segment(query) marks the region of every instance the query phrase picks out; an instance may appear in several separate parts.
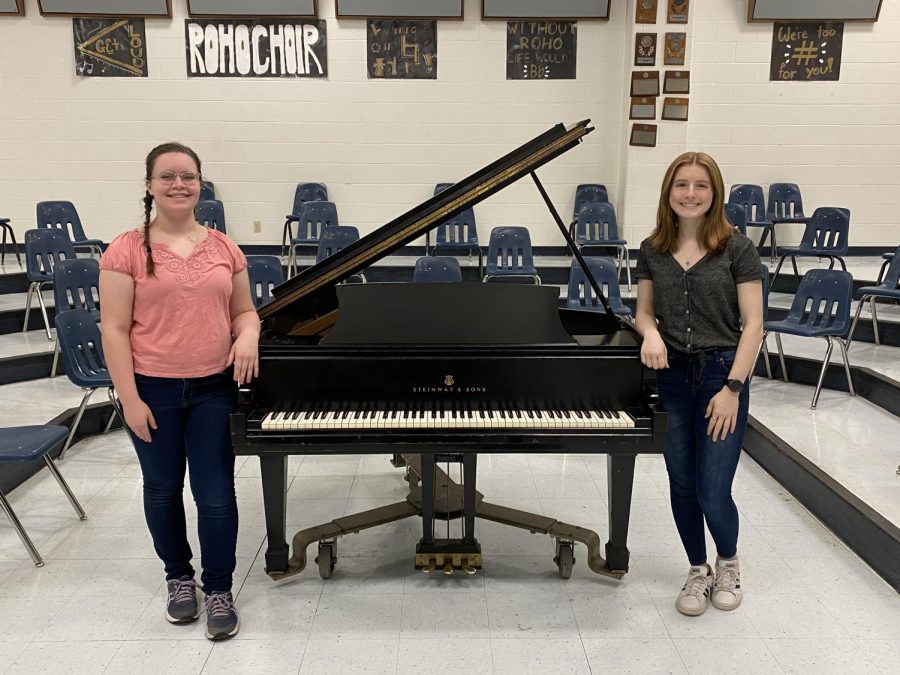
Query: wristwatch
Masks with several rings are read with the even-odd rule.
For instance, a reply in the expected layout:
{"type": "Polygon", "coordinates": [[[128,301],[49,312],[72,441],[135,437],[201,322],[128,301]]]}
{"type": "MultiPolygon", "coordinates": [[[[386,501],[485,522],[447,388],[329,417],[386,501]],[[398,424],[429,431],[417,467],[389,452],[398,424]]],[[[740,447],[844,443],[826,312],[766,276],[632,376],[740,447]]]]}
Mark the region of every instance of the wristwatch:
{"type": "Polygon", "coordinates": [[[736,379],[725,379],[725,386],[732,392],[739,395],[742,390],[744,385],[743,381],[736,379]]]}

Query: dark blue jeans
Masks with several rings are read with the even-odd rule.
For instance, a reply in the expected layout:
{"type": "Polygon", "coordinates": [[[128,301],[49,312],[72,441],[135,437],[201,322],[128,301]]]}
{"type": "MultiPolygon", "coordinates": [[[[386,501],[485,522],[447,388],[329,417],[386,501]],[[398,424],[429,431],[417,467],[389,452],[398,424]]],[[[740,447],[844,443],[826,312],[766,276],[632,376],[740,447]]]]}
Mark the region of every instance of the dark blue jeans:
{"type": "Polygon", "coordinates": [[[187,537],[183,497],[185,469],[189,465],[191,490],[197,509],[202,571],[201,581],[204,592],[231,590],[234,569],[238,521],[234,476],[234,457],[229,428],[229,414],[235,409],[236,389],[230,370],[217,375],[187,379],[163,378],[135,375],[138,394],[151,410],[158,427],[151,431],[152,443],[147,443],[131,435],[142,468],[144,511],[156,552],[164,563],[167,580],[188,576],[193,578],[192,553],[187,537]]]}
{"type": "Polygon", "coordinates": [[[661,402],[668,415],[668,429],[664,456],[669,476],[671,505],[677,528],[691,565],[700,565],[707,561],[704,525],[704,518],[715,542],[718,556],[729,558],[736,555],[739,524],[738,512],[732,497],[731,489],[742,447],[749,406],[749,382],[745,384],[740,396],[736,429],[723,441],[713,441],[707,433],[708,420],[704,417],[708,403],[722,388],[732,366],[735,350],[712,350],[688,355],[669,348],[668,353],[669,368],[657,371],[657,382],[661,402]]]}

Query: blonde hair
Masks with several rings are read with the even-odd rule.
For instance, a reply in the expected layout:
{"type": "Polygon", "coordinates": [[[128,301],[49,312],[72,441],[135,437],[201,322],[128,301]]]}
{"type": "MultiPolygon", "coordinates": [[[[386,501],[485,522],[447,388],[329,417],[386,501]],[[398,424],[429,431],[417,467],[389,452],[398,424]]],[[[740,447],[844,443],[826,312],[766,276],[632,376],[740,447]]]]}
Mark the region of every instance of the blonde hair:
{"type": "Polygon", "coordinates": [[[695,165],[703,167],[710,176],[713,197],[711,205],[698,231],[698,241],[707,250],[713,252],[721,252],[734,232],[734,228],[724,215],[724,182],[718,165],[711,156],[703,152],[685,152],[674,160],[667,170],[662,182],[657,213],[656,226],[650,237],[649,243],[656,250],[663,253],[668,253],[674,250],[677,239],[677,217],[670,204],[670,194],[676,173],[682,166],[695,165]]]}

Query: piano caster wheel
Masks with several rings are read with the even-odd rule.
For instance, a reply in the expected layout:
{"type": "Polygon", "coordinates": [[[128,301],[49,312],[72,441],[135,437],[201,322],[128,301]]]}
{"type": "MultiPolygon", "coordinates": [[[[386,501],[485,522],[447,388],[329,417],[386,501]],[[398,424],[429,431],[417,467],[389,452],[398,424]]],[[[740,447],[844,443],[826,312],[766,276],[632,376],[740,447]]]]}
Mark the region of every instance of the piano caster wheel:
{"type": "Polygon", "coordinates": [[[320,542],[318,546],[318,554],[316,560],[318,564],[319,573],[321,578],[327,579],[332,577],[336,562],[336,542],[320,542]]]}
{"type": "Polygon", "coordinates": [[[557,554],[553,561],[557,563],[559,570],[559,574],[562,579],[570,579],[573,567],[575,561],[574,554],[574,544],[571,542],[561,542],[557,541],[557,554]]]}

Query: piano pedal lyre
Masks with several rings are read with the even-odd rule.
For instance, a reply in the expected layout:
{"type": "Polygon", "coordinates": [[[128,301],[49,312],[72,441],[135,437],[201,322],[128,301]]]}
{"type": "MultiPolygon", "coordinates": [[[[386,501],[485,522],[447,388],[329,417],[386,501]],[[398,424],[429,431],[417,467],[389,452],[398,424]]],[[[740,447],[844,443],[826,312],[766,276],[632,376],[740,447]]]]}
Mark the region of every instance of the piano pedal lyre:
{"type": "Polygon", "coordinates": [[[446,575],[451,576],[455,570],[460,570],[469,575],[474,575],[482,566],[482,557],[480,553],[416,553],[415,568],[427,574],[439,569],[446,575]]]}

